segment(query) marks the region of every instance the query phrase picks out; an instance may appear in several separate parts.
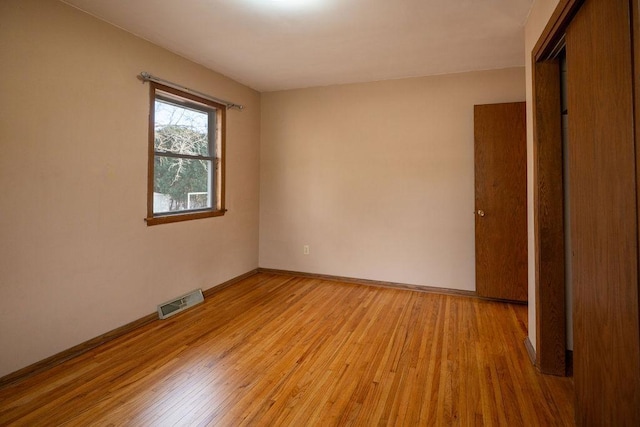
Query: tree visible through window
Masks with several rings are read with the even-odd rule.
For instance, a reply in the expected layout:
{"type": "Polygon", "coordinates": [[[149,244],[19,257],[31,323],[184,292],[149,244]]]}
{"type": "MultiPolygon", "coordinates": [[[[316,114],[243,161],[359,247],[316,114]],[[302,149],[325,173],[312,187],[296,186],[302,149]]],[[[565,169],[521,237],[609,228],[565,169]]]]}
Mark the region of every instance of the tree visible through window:
{"type": "Polygon", "coordinates": [[[157,83],[151,83],[151,90],[149,182],[149,191],[147,223],[151,225],[161,223],[215,216],[224,214],[223,198],[224,132],[225,106],[157,83]]]}

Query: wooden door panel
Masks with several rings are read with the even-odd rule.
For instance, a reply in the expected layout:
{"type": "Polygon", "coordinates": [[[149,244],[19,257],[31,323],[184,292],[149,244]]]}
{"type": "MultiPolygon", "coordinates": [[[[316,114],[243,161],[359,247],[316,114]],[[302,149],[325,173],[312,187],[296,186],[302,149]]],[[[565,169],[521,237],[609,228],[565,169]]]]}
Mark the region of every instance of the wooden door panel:
{"type": "Polygon", "coordinates": [[[633,88],[629,0],[591,0],[585,2],[568,27],[566,38],[568,79],[569,158],[572,251],[574,338],[574,369],[577,425],[640,425],[640,339],[638,309],[637,233],[636,172],[633,109],[633,88]]]}
{"type": "Polygon", "coordinates": [[[521,301],[527,301],[527,244],[526,181],[526,123],[525,102],[500,104],[478,105],[474,107],[475,160],[476,254],[476,288],[478,295],[493,298],[521,301]]]}

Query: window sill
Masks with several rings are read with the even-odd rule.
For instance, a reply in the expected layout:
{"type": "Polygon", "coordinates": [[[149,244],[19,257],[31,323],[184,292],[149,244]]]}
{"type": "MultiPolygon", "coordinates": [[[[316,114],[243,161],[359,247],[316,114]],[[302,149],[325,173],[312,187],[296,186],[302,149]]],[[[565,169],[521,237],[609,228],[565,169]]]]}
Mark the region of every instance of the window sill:
{"type": "Polygon", "coordinates": [[[178,222],[207,218],[221,216],[225,215],[226,209],[221,210],[200,212],[182,213],[165,215],[161,216],[149,217],[145,218],[148,227],[149,226],[178,222]]]}

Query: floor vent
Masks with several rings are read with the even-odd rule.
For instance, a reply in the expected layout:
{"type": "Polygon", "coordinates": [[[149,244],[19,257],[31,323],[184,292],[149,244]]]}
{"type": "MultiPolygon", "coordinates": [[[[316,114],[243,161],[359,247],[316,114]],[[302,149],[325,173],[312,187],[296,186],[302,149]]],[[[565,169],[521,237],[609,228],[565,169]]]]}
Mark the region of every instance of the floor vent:
{"type": "Polygon", "coordinates": [[[189,293],[167,302],[162,304],[158,305],[158,314],[160,319],[165,319],[187,309],[204,301],[204,297],[200,288],[189,293]]]}

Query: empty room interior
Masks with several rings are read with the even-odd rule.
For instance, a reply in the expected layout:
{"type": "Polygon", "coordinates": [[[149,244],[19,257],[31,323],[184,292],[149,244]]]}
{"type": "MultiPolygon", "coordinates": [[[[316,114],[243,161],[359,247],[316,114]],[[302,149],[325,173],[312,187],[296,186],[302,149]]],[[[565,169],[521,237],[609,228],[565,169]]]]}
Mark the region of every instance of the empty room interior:
{"type": "Polygon", "coordinates": [[[321,425],[523,425],[640,426],[640,340],[639,243],[640,2],[636,0],[504,0],[451,2],[444,0],[1,0],[0,5],[0,183],[5,195],[0,201],[0,425],[321,425]]]}

